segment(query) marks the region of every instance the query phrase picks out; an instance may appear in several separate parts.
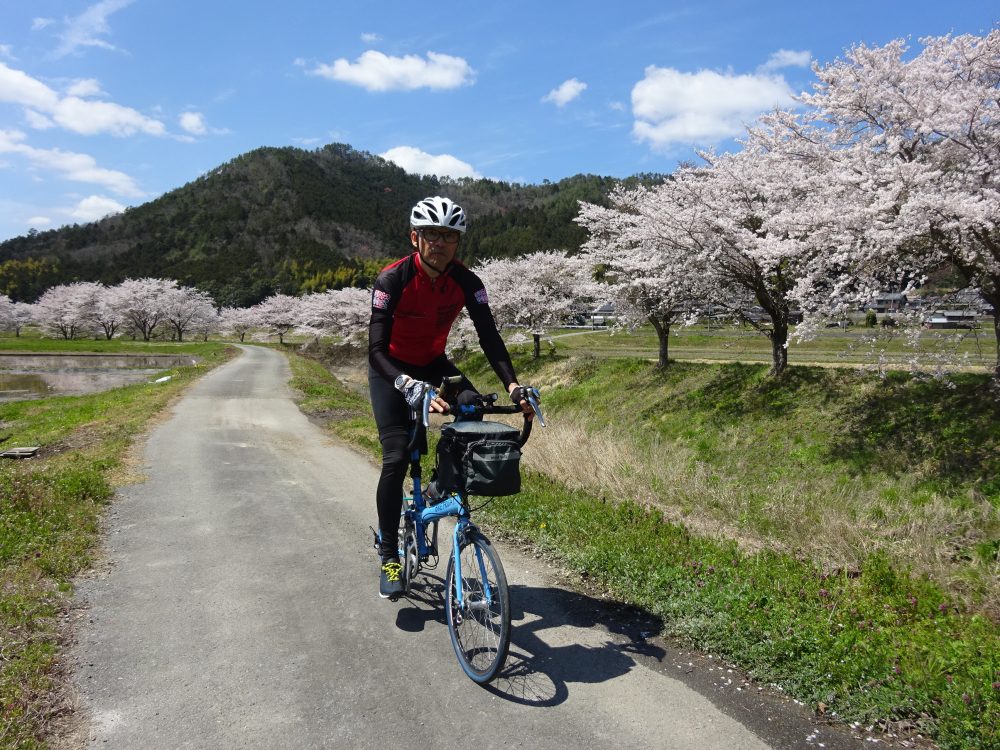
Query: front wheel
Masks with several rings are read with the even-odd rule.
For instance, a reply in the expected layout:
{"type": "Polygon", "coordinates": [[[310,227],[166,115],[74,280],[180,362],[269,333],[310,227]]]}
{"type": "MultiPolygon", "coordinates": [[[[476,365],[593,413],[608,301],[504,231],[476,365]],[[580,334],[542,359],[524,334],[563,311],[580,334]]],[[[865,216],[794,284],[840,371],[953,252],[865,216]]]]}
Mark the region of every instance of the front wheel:
{"type": "Polygon", "coordinates": [[[470,531],[461,542],[459,552],[461,575],[462,603],[458,602],[455,580],[456,576],[454,552],[450,557],[446,578],[446,613],[452,644],[463,670],[474,681],[481,684],[491,681],[504,665],[509,645],[510,633],[510,610],[508,586],[502,565],[496,552],[487,538],[477,531],[470,531]]]}

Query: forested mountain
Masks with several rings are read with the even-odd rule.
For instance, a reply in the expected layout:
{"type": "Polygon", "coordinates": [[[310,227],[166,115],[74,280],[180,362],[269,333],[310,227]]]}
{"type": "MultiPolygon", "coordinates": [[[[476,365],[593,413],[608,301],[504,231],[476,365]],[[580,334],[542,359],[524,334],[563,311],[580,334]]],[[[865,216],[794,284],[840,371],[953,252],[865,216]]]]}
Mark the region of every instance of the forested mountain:
{"type": "MultiPolygon", "coordinates": [[[[238,157],[190,183],[155,200],[94,223],[29,234],[0,243],[0,292],[16,300],[31,301],[49,286],[80,279],[115,284],[129,277],[171,278],[209,292],[221,305],[250,305],[275,292],[294,294],[353,285],[366,286],[386,262],[407,252],[408,214],[412,205],[425,195],[446,194],[464,205],[472,220],[463,244],[462,257],[466,260],[552,249],[576,249],[586,233],[574,223],[578,199],[599,203],[618,180],[582,174],[553,183],[526,186],[481,179],[446,180],[409,174],[391,162],[337,143],[312,151],[293,148],[261,148],[238,157]]],[[[657,182],[662,176],[643,174],[628,181],[657,182]]]]}

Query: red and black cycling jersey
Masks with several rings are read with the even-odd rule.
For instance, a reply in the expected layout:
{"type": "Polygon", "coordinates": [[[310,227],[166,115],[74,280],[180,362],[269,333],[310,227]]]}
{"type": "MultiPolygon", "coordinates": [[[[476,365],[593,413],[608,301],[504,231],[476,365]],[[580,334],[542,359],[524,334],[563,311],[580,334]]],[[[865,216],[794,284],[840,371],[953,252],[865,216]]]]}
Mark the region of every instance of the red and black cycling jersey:
{"type": "Polygon", "coordinates": [[[369,332],[369,362],[388,382],[393,382],[407,364],[423,367],[444,355],[448,335],[463,306],[468,310],[483,350],[505,388],[516,380],[509,354],[497,328],[488,304],[487,293],[479,277],[458,261],[452,261],[442,274],[432,279],[424,270],[418,252],[414,253],[382,269],[374,284],[369,332]]]}

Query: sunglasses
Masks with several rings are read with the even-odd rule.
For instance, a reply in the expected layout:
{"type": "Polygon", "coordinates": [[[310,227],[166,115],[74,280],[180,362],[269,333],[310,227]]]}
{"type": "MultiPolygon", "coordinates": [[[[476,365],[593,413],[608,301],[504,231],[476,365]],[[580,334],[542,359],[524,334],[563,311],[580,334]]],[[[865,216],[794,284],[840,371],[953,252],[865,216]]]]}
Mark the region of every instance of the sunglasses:
{"type": "Polygon", "coordinates": [[[441,230],[430,228],[419,230],[419,234],[428,242],[435,242],[442,240],[448,244],[453,244],[459,241],[461,234],[456,230],[441,230]]]}

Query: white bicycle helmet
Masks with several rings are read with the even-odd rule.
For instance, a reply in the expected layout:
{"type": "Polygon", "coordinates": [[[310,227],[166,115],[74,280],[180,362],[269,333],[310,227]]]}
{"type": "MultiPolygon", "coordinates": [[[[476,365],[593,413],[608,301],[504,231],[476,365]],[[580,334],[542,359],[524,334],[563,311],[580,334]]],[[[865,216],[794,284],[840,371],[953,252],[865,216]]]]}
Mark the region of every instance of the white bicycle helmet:
{"type": "Polygon", "coordinates": [[[463,234],[466,230],[466,217],[463,208],[446,197],[434,196],[419,201],[412,209],[410,222],[411,228],[434,227],[452,228],[463,234]]]}

